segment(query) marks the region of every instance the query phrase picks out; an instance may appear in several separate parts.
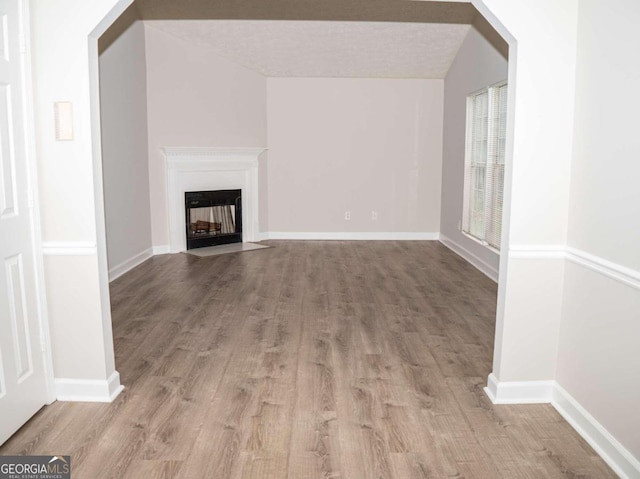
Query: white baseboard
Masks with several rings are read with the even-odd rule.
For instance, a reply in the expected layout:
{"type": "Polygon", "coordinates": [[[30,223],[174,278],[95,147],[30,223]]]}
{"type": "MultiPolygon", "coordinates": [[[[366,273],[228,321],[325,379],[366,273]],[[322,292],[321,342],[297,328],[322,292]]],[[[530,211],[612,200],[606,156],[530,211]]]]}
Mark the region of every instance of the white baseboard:
{"type": "Polygon", "coordinates": [[[620,477],[625,479],[640,478],[640,461],[636,458],[617,440],[579,403],[569,393],[556,383],[554,389],[551,403],[554,407],[564,418],[606,462],[620,477]]]}
{"type": "Polygon", "coordinates": [[[452,240],[444,235],[440,234],[440,242],[452,251],[460,256],[475,267],[484,274],[495,282],[498,282],[498,270],[481,259],[467,249],[452,240]]]}
{"type": "Polygon", "coordinates": [[[499,382],[492,372],[489,376],[485,392],[493,404],[517,404],[550,403],[563,417],[621,478],[625,479],[640,478],[640,461],[636,458],[589,413],[582,405],[554,380],[544,381],[499,382]]]}
{"type": "Polygon", "coordinates": [[[148,248],[148,249],[117,265],[110,269],[108,273],[110,282],[113,281],[153,256],[154,254],[153,248],[148,248]]]}
{"type": "MultiPolygon", "coordinates": [[[[395,240],[418,241],[431,241],[440,239],[440,233],[436,232],[261,232],[256,235],[255,243],[267,240],[331,240],[354,241],[390,241],[395,240]]],[[[171,253],[169,245],[153,246],[153,255],[166,254],[171,253]]]]}
{"type": "Polygon", "coordinates": [[[168,245],[161,245],[157,246],[153,246],[152,251],[153,249],[153,255],[157,255],[168,254],[170,253],[170,246],[168,245]]]}
{"type": "Polygon", "coordinates": [[[108,379],[102,380],[78,379],[69,379],[59,378],[55,379],[56,397],[58,401],[83,402],[112,402],[124,388],[120,383],[120,377],[118,372],[114,371],[108,379]]]}
{"type": "Polygon", "coordinates": [[[554,380],[545,381],[499,382],[492,372],[488,378],[488,385],[484,390],[494,404],[527,404],[550,403],[552,398],[552,393],[555,382],[554,380]]]}
{"type": "Polygon", "coordinates": [[[260,235],[262,239],[285,240],[343,240],[347,241],[352,240],[382,240],[404,240],[413,241],[438,240],[441,235],[437,232],[267,232],[260,235]]]}

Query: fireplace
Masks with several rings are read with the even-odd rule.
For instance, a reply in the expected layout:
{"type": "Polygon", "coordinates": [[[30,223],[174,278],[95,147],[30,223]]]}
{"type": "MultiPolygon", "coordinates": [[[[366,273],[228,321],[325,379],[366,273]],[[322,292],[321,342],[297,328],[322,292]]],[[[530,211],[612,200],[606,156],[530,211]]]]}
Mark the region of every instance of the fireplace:
{"type": "Polygon", "coordinates": [[[242,242],[259,241],[259,157],[266,150],[262,148],[226,148],[204,147],[162,147],[165,158],[169,223],[169,238],[168,253],[178,253],[187,250],[185,192],[192,192],[218,190],[242,190],[242,203],[241,220],[237,217],[235,223],[241,226],[242,242]]]}
{"type": "Polygon", "coordinates": [[[187,249],[191,249],[209,246],[242,242],[242,212],[241,189],[228,190],[185,192],[186,245],[187,249]]]}

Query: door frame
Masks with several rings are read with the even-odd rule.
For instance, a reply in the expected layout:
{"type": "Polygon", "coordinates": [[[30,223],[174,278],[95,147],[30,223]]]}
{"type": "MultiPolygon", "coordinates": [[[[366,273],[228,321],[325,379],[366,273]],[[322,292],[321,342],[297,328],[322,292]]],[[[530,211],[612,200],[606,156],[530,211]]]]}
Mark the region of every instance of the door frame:
{"type": "Polygon", "coordinates": [[[20,35],[24,47],[21,56],[23,72],[22,76],[24,101],[25,159],[27,163],[28,181],[29,188],[28,195],[32,203],[30,222],[34,257],[36,294],[38,311],[38,319],[41,344],[37,346],[43,359],[47,396],[47,406],[56,400],[55,380],[46,292],[46,284],[44,272],[44,262],[40,208],[35,127],[35,106],[33,88],[33,74],[31,58],[31,37],[29,0],[19,0],[20,20],[20,35]]]}

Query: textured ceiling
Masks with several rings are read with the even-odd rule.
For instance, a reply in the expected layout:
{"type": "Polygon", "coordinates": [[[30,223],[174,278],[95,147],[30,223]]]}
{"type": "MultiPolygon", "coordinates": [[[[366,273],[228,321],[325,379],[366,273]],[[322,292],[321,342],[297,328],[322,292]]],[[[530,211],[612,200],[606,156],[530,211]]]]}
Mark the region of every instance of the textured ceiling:
{"type": "Polygon", "coordinates": [[[225,20],[154,20],[144,22],[151,28],[155,28],[188,42],[207,47],[219,55],[268,76],[279,77],[364,77],[387,78],[444,78],[470,27],[466,24],[428,23],[317,21],[225,20]]]}

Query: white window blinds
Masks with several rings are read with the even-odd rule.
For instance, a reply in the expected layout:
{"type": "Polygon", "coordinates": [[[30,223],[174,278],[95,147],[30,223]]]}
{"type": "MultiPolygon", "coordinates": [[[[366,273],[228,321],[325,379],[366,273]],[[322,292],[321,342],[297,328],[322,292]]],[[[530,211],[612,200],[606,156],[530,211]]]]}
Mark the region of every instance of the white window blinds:
{"type": "Polygon", "coordinates": [[[465,161],[463,222],[462,227],[463,231],[484,243],[498,249],[500,248],[503,195],[506,131],[507,83],[501,83],[470,95],[467,100],[466,148],[465,161]]]}

